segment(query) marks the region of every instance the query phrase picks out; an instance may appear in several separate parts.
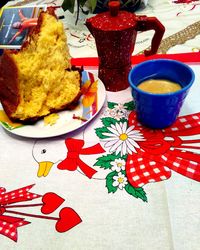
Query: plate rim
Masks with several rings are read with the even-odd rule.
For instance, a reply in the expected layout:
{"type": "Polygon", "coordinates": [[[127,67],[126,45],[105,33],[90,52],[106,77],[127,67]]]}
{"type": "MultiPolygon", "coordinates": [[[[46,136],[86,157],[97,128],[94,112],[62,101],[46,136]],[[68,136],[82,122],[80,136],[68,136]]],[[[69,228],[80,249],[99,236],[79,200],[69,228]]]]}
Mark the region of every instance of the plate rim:
{"type": "MultiPolygon", "coordinates": [[[[87,74],[87,78],[89,79],[89,74],[92,74],[94,78],[94,80],[98,80],[98,88],[97,95],[99,96],[101,91],[101,99],[103,98],[100,103],[100,105],[98,108],[98,109],[95,114],[91,116],[88,120],[83,123],[82,123],[75,128],[70,130],[63,130],[60,128],[57,129],[61,131],[47,135],[36,135],[26,134],[20,133],[17,131],[22,131],[21,128],[22,130],[24,126],[10,130],[3,125],[1,121],[0,123],[1,127],[13,135],[14,135],[25,138],[41,139],[45,139],[61,136],[65,134],[68,134],[76,131],[87,125],[89,123],[98,115],[100,111],[103,107],[105,103],[106,99],[106,90],[104,85],[102,81],[93,73],[89,71],[85,70],[84,69],[83,73],[87,74]],[[99,89],[99,84],[102,87],[100,88],[99,89]]],[[[27,126],[34,126],[38,123],[36,122],[35,124],[31,125],[24,125],[27,126]]],[[[58,114],[61,112],[66,111],[68,110],[63,110],[59,112],[56,113],[58,114]]],[[[41,121],[40,119],[38,122],[41,121]]],[[[3,111],[3,106],[2,109],[3,111]]]]}

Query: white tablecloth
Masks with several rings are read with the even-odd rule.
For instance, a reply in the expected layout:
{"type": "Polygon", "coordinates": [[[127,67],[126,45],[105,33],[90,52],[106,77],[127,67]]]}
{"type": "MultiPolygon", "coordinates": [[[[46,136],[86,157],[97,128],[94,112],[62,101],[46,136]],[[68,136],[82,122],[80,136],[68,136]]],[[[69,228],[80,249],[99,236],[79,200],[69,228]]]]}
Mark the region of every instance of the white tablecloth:
{"type": "MultiPolygon", "coordinates": [[[[105,178],[110,171],[96,166],[97,173],[96,177],[89,179],[78,171],[61,171],[56,167],[66,154],[65,140],[69,138],[84,139],[86,148],[100,142],[95,129],[103,127],[101,118],[105,116],[107,102],[97,117],[85,127],[77,131],[59,137],[41,140],[24,138],[13,135],[0,127],[0,186],[10,191],[34,184],[30,191],[43,196],[47,193],[54,193],[65,200],[56,210],[49,214],[42,214],[40,210],[42,201],[34,200],[22,204],[37,204],[39,206],[7,208],[8,210],[17,211],[18,214],[5,213],[0,199],[0,222],[2,214],[22,218],[31,223],[17,228],[18,233],[16,242],[5,235],[0,234],[0,250],[13,249],[27,249],[34,250],[39,249],[58,250],[90,250],[94,249],[101,250],[115,249],[138,250],[173,250],[199,250],[200,234],[200,204],[199,200],[200,192],[200,184],[173,171],[170,180],[147,184],[144,188],[148,202],[144,202],[128,194],[124,189],[109,193],[105,178]],[[70,207],[81,217],[82,222],[67,232],[59,233],[55,226],[60,210],[65,207],[70,207]],[[37,173],[38,169],[37,160],[41,152],[48,152],[46,160],[54,162],[52,169],[48,176],[38,178],[37,173]],[[30,218],[30,214],[37,215],[30,218]]],[[[150,0],[146,9],[141,13],[157,17],[167,26],[166,37],[183,29],[189,25],[199,20],[200,6],[196,5],[192,10],[192,5],[174,5],[166,1],[150,0]]],[[[185,102],[180,115],[192,114],[200,111],[200,102],[199,98],[200,88],[200,64],[191,66],[195,72],[196,79],[185,102]]],[[[112,103],[123,104],[132,101],[130,88],[117,93],[107,92],[107,100],[112,106],[112,103]]],[[[94,41],[79,48],[70,45],[71,56],[75,57],[96,56],[94,41]]],[[[170,50],[170,52],[190,52],[194,48],[199,50],[199,36],[193,40],[170,50]]],[[[148,46],[148,36],[139,33],[135,51],[135,54],[148,46]]],[[[81,155],[81,159],[93,168],[101,154],[81,155]]],[[[70,19],[73,27],[73,20],[67,12],[63,14],[70,19]]],[[[72,27],[68,31],[69,42],[71,42],[69,32],[76,28],[72,27]]],[[[62,9],[58,9],[58,15],[63,15],[62,9]]],[[[67,28],[68,21],[64,18],[64,23],[67,28]]],[[[0,189],[0,198],[2,194],[3,189],[0,189]]],[[[92,73],[97,74],[97,70],[92,73]]],[[[46,1],[37,1],[41,3],[46,1]]]]}
{"type": "MultiPolygon", "coordinates": [[[[12,210],[25,213],[25,215],[13,214],[13,216],[22,218],[32,223],[18,228],[18,238],[17,243],[0,234],[1,249],[29,249],[33,250],[40,249],[71,249],[89,250],[94,249],[102,250],[109,249],[129,249],[144,250],[148,249],[157,250],[169,250],[173,249],[180,250],[194,250],[199,248],[200,237],[199,233],[200,225],[200,218],[199,214],[200,206],[199,200],[200,190],[199,182],[187,178],[173,171],[170,180],[148,184],[144,186],[148,202],[144,202],[130,195],[123,189],[113,193],[108,193],[105,178],[109,171],[98,167],[94,167],[98,172],[94,178],[89,179],[78,171],[62,171],[57,168],[58,163],[66,154],[66,147],[64,143],[66,138],[85,139],[85,147],[101,142],[94,130],[103,126],[101,118],[105,113],[105,106],[100,113],[94,120],[81,130],[55,138],[37,140],[15,136],[0,128],[0,139],[1,143],[0,154],[1,171],[0,176],[0,186],[10,191],[29,185],[36,184],[30,191],[41,195],[52,192],[62,197],[65,201],[58,209],[49,216],[57,217],[62,207],[69,207],[76,211],[83,221],[67,232],[60,233],[55,230],[55,220],[29,217],[27,214],[41,215],[40,207],[9,208],[12,210]],[[47,177],[37,177],[38,166],[36,160],[42,157],[41,150],[47,150],[46,160],[55,162],[51,171],[47,177]]],[[[196,76],[195,82],[184,104],[181,115],[199,112],[200,103],[199,98],[200,84],[199,65],[193,66],[196,76]]],[[[109,103],[126,103],[131,101],[130,88],[117,93],[107,92],[107,99],[109,103]]],[[[80,156],[82,160],[87,164],[92,167],[102,154],[80,156]]],[[[31,201],[24,204],[37,204],[42,202],[31,201]]]]}

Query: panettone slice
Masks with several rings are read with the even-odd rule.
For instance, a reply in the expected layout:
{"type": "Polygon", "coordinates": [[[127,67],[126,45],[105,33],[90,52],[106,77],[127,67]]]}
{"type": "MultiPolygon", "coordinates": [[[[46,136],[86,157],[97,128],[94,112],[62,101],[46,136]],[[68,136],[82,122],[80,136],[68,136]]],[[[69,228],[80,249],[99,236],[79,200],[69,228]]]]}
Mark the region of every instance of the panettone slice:
{"type": "Polygon", "coordinates": [[[0,65],[0,100],[5,111],[9,118],[14,121],[27,122],[33,122],[44,116],[56,111],[66,109],[80,97],[81,73],[79,69],[74,69],[71,65],[69,51],[67,44],[67,40],[62,22],[58,20],[54,13],[54,8],[48,8],[46,12],[41,12],[39,17],[37,26],[33,30],[28,37],[28,39],[19,51],[7,50],[3,53],[0,65]]]}

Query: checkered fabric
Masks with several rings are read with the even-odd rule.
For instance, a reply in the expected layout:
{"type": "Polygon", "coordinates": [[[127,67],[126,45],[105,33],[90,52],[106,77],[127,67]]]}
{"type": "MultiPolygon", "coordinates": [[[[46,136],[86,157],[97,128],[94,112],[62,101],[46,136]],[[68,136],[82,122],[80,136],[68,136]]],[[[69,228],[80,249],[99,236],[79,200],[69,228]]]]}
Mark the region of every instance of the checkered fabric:
{"type": "Polygon", "coordinates": [[[188,150],[195,148],[200,150],[199,139],[189,140],[186,136],[200,134],[200,113],[179,117],[174,125],[164,130],[154,130],[143,127],[142,125],[138,123],[135,112],[132,112],[129,117],[129,126],[134,125],[136,130],[139,130],[145,139],[145,141],[137,142],[140,147],[137,151],[137,153],[132,153],[132,155],[128,155],[126,166],[126,172],[129,182],[135,187],[140,187],[148,183],[161,181],[170,178],[171,174],[170,169],[184,176],[200,182],[200,154],[191,152],[188,150]],[[185,136],[186,139],[181,139],[180,136],[185,136]]]}
{"type": "Polygon", "coordinates": [[[165,180],[171,177],[171,173],[170,169],[163,164],[143,157],[139,154],[133,153],[132,155],[128,155],[127,162],[126,174],[127,174],[129,181],[133,187],[141,187],[148,183],[157,182],[165,180]]]}
{"type": "Polygon", "coordinates": [[[164,134],[182,135],[183,136],[185,135],[198,134],[200,125],[200,113],[195,113],[195,114],[183,116],[178,118],[176,122],[171,126],[170,127],[163,130],[162,130],[164,134]]]}
{"type": "MultiPolygon", "coordinates": [[[[197,162],[183,158],[180,157],[178,153],[176,154],[178,155],[171,153],[174,151],[170,150],[169,153],[163,154],[165,155],[160,156],[160,162],[163,162],[163,164],[166,164],[170,169],[175,171],[178,173],[183,175],[184,176],[200,182],[200,166],[199,162],[197,162]]],[[[188,152],[182,151],[182,153],[187,154],[187,153],[188,152]]],[[[200,159],[200,154],[199,157],[200,159]]]]}
{"type": "Polygon", "coordinates": [[[34,194],[29,192],[29,190],[35,185],[31,185],[19,189],[8,192],[3,188],[0,189],[0,206],[3,205],[15,203],[19,202],[26,201],[41,197],[41,195],[34,194]]]}
{"type": "Polygon", "coordinates": [[[14,241],[17,241],[17,228],[25,225],[31,223],[24,220],[25,219],[11,217],[9,216],[0,216],[0,234],[5,235],[7,237],[8,237],[14,241]]]}
{"type": "Polygon", "coordinates": [[[6,188],[0,187],[0,234],[1,234],[15,241],[17,241],[17,228],[25,225],[31,223],[26,221],[22,218],[20,218],[4,215],[10,211],[6,209],[10,207],[8,206],[7,205],[24,201],[28,201],[37,198],[41,197],[41,195],[33,194],[35,193],[30,193],[29,190],[35,185],[30,185],[19,189],[8,192],[6,192],[6,188]]]}

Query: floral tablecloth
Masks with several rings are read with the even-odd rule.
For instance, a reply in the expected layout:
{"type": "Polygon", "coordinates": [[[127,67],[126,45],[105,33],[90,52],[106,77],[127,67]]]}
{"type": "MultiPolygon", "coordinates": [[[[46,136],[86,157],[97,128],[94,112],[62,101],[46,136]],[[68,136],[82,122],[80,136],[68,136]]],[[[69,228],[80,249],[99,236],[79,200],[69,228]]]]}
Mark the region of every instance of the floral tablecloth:
{"type": "MultiPolygon", "coordinates": [[[[189,65],[195,72],[195,81],[181,111],[180,116],[175,124],[169,129],[155,133],[145,129],[135,120],[134,105],[130,89],[118,92],[107,92],[107,97],[104,105],[97,116],[93,120],[74,132],[51,138],[35,139],[17,136],[0,126],[0,249],[31,249],[88,250],[92,249],[105,250],[109,249],[160,250],[194,250],[199,249],[200,235],[200,204],[199,200],[200,192],[200,156],[200,134],[199,130],[200,118],[200,103],[199,98],[200,84],[199,63],[189,65]]],[[[175,15],[165,38],[175,33],[198,21],[199,5],[184,5],[178,6],[168,1],[164,1],[159,4],[157,9],[165,8],[158,12],[161,19],[172,20],[172,12],[181,14],[175,15]],[[174,20],[178,21],[180,16],[186,21],[180,26],[174,26],[174,20]],[[168,15],[163,14],[168,10],[168,15]]],[[[82,47],[76,48],[70,45],[72,56],[95,56],[95,49],[87,44],[82,47]]],[[[182,51],[190,52],[193,46],[198,49],[198,43],[188,41],[192,47],[186,44],[180,45],[182,51]]],[[[159,1],[150,1],[145,11],[154,14],[152,3],[159,1]]],[[[97,70],[90,70],[97,79],[97,70]]],[[[58,10],[58,15],[63,15],[62,11],[58,10]]],[[[1,117],[4,123],[8,121],[1,117]]]]}
{"type": "MultiPolygon", "coordinates": [[[[167,150],[156,149],[163,161],[152,157],[151,147],[156,145],[151,138],[145,146],[143,139],[152,136],[151,132],[146,132],[135,122],[134,113],[134,106],[129,89],[116,93],[107,91],[107,100],[100,112],[91,122],[77,131],[56,138],[36,139],[30,139],[17,136],[0,127],[0,161],[1,165],[0,184],[0,235],[1,249],[122,249],[176,249],[189,250],[198,249],[200,237],[199,235],[200,185],[199,155],[194,153],[200,153],[199,132],[200,115],[199,110],[199,84],[200,80],[199,65],[191,65],[195,72],[196,79],[189,95],[186,100],[178,121],[169,131],[165,130],[163,135],[170,135],[178,144],[171,143],[167,150]],[[138,150],[143,149],[147,153],[141,157],[138,150]],[[184,148],[190,152],[186,154],[182,152],[184,148]]],[[[160,142],[164,142],[161,135],[154,138],[159,138],[160,142]]]]}

